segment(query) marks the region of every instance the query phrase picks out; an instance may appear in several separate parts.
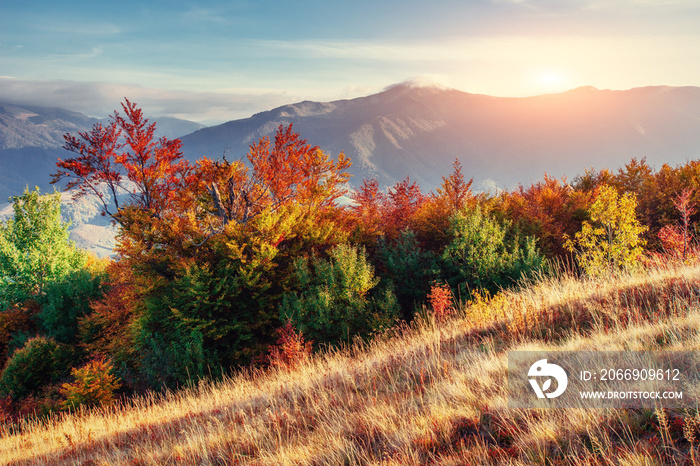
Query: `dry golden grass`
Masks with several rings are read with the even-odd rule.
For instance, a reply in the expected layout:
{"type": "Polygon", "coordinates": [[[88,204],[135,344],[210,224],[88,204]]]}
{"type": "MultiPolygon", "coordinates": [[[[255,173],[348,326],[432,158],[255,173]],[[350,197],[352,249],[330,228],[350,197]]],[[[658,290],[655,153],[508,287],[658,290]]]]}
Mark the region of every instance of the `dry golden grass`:
{"type": "Polygon", "coordinates": [[[667,267],[657,267],[641,275],[622,275],[602,280],[576,280],[567,276],[537,281],[520,291],[509,292],[465,306],[460,316],[441,322],[428,320],[366,345],[317,356],[293,370],[279,369],[242,375],[224,381],[158,397],[141,398],[128,405],[85,413],[61,416],[46,422],[27,422],[18,430],[0,430],[0,459],[9,464],[295,464],[613,464],[628,465],[696,463],[699,419],[697,413],[680,414],[645,410],[516,410],[507,408],[505,376],[508,350],[607,350],[700,349],[700,266],[667,267]]]}

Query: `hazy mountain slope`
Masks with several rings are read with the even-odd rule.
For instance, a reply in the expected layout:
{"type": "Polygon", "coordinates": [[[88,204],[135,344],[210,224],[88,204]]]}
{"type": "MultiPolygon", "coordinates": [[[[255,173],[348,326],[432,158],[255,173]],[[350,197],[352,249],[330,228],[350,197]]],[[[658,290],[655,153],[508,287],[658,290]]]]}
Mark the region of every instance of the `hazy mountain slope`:
{"type": "Polygon", "coordinates": [[[433,189],[450,170],[450,164],[456,158],[460,159],[468,176],[473,176],[477,182],[493,178],[504,188],[540,179],[545,172],[558,177],[566,174],[571,178],[589,167],[618,169],[633,157],[646,157],[655,167],[665,163],[677,164],[700,155],[700,88],[647,87],[622,92],[582,88],[563,93],[526,98],[499,98],[470,94],[455,90],[398,85],[382,93],[362,98],[325,103],[305,102],[285,106],[244,119],[201,130],[183,138],[184,152],[191,160],[202,156],[219,157],[226,152],[230,160],[244,156],[250,143],[262,136],[273,134],[278,125],[292,123],[303,137],[333,154],[345,151],[354,161],[353,171],[356,185],[362,177],[378,177],[382,184],[392,184],[407,175],[420,181],[425,190],[433,189]]]}
{"type": "Polygon", "coordinates": [[[21,149],[27,147],[56,148],[62,145],[63,136],[66,132],[81,131],[99,120],[78,113],[56,108],[24,107],[0,103],[0,150],[11,149],[21,149]]]}

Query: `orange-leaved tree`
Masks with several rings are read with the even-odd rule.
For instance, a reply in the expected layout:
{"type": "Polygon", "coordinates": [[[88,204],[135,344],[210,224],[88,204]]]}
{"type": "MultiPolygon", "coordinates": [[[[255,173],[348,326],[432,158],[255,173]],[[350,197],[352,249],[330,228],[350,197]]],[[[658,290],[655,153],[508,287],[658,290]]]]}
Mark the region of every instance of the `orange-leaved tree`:
{"type": "Polygon", "coordinates": [[[681,217],[680,221],[675,224],[669,224],[662,227],[658,234],[664,248],[667,252],[680,256],[684,261],[687,257],[688,253],[692,251],[693,245],[693,235],[690,230],[691,223],[690,218],[694,213],[696,209],[692,200],[693,192],[693,188],[686,188],[672,201],[678,211],[681,217]]]}
{"type": "Polygon", "coordinates": [[[593,202],[594,191],[587,192],[576,190],[568,184],[565,178],[560,180],[549,176],[545,172],[544,179],[527,187],[521,186],[511,192],[503,193],[498,199],[497,209],[507,218],[514,222],[515,227],[521,232],[535,237],[541,250],[549,257],[555,256],[564,257],[568,252],[564,246],[566,236],[571,237],[580,229],[583,221],[588,219],[587,211],[593,202]]]}
{"type": "Polygon", "coordinates": [[[422,204],[413,221],[413,227],[422,247],[440,254],[449,241],[448,233],[451,217],[458,212],[469,207],[474,208],[479,201],[480,197],[474,195],[471,189],[473,179],[466,181],[462,171],[462,166],[457,158],[453,163],[453,172],[447,177],[442,177],[443,183],[437,188],[436,193],[431,193],[422,204]]]}
{"type": "Polygon", "coordinates": [[[268,191],[271,204],[277,205],[293,199],[297,202],[310,208],[327,207],[343,194],[342,185],[348,181],[349,175],[345,170],[351,166],[350,160],[341,152],[336,160],[332,159],[317,146],[311,146],[295,132],[290,124],[285,128],[282,124],[278,127],[272,148],[269,138],[265,137],[250,146],[248,158],[253,168],[253,176],[268,191]]]}
{"type": "Polygon", "coordinates": [[[221,161],[214,161],[204,158],[198,162],[197,171],[200,191],[210,198],[208,211],[216,218],[216,226],[210,223],[210,236],[222,232],[229,223],[244,225],[266,209],[272,212],[292,203],[303,208],[304,212],[324,212],[334,207],[336,200],[345,193],[345,186],[350,176],[347,170],[352,162],[341,152],[335,160],[317,146],[311,146],[290,126],[279,125],[273,143],[266,136],[251,145],[247,156],[250,168],[240,161],[230,162],[225,158],[221,161]]]}
{"type": "Polygon", "coordinates": [[[350,209],[356,225],[356,232],[361,242],[373,244],[380,235],[392,240],[398,239],[402,231],[413,226],[414,217],[426,200],[426,196],[422,194],[419,186],[407,176],[403,181],[397,183],[388,190],[388,195],[382,192],[376,179],[369,180],[365,179],[360,187],[352,196],[354,204],[350,209]]]}
{"type": "Polygon", "coordinates": [[[114,391],[118,389],[121,385],[118,377],[111,373],[113,366],[111,362],[103,358],[96,358],[79,368],[72,368],[71,375],[75,378],[75,382],[62,384],[60,391],[65,399],[63,403],[64,409],[74,409],[81,405],[88,406],[108,405],[114,401],[114,391]]]}
{"type": "Polygon", "coordinates": [[[136,103],[125,99],[121,112],[114,112],[108,125],[95,124],[91,131],[65,135],[65,149],[77,155],[57,162],[58,171],[54,174],[52,182],[68,181],[67,188],[76,188],[74,199],[92,193],[102,202],[102,215],[109,215],[120,227],[117,251],[123,260],[132,261],[131,265],[163,277],[171,277],[177,262],[193,244],[192,238],[198,237],[198,226],[193,215],[196,197],[191,187],[196,185],[197,174],[191,164],[182,156],[180,139],[155,138],[156,123],[150,123],[136,103]]]}

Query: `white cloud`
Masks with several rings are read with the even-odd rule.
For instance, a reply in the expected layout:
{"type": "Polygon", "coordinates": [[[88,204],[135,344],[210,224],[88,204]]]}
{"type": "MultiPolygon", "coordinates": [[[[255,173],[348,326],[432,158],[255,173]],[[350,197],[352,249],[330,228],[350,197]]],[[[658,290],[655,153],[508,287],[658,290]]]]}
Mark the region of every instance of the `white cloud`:
{"type": "Polygon", "coordinates": [[[425,74],[409,78],[402,82],[388,86],[385,89],[393,88],[397,86],[422,87],[430,87],[442,89],[449,89],[453,87],[449,84],[450,80],[448,76],[436,74],[425,74]]]}
{"type": "Polygon", "coordinates": [[[102,48],[98,47],[92,47],[91,51],[82,53],[62,54],[56,54],[51,56],[52,59],[69,60],[86,60],[96,58],[102,54],[102,48]]]}
{"type": "Polygon", "coordinates": [[[159,89],[127,84],[91,82],[26,80],[9,77],[0,77],[0,101],[16,104],[54,106],[84,113],[97,117],[105,117],[118,108],[125,97],[138,104],[147,114],[159,116],[173,116],[209,124],[215,124],[234,119],[247,117],[254,113],[289,103],[293,97],[281,92],[256,92],[231,89],[226,92],[196,92],[159,89]]]}

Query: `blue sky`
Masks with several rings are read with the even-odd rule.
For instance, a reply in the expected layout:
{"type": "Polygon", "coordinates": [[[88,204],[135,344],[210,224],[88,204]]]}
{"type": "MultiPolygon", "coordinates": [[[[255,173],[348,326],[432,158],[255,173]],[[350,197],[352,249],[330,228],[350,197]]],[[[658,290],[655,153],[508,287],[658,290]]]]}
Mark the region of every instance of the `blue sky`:
{"type": "Polygon", "coordinates": [[[177,116],[211,124],[237,118],[299,100],[333,100],[370,94],[407,79],[434,82],[468,92],[505,96],[521,96],[557,92],[584,85],[622,90],[645,85],[700,85],[700,0],[447,0],[417,1],[229,1],[191,2],[169,1],[32,1],[0,0],[0,101],[54,104],[97,116],[107,115],[125,96],[139,103],[149,114],[177,116]]]}

